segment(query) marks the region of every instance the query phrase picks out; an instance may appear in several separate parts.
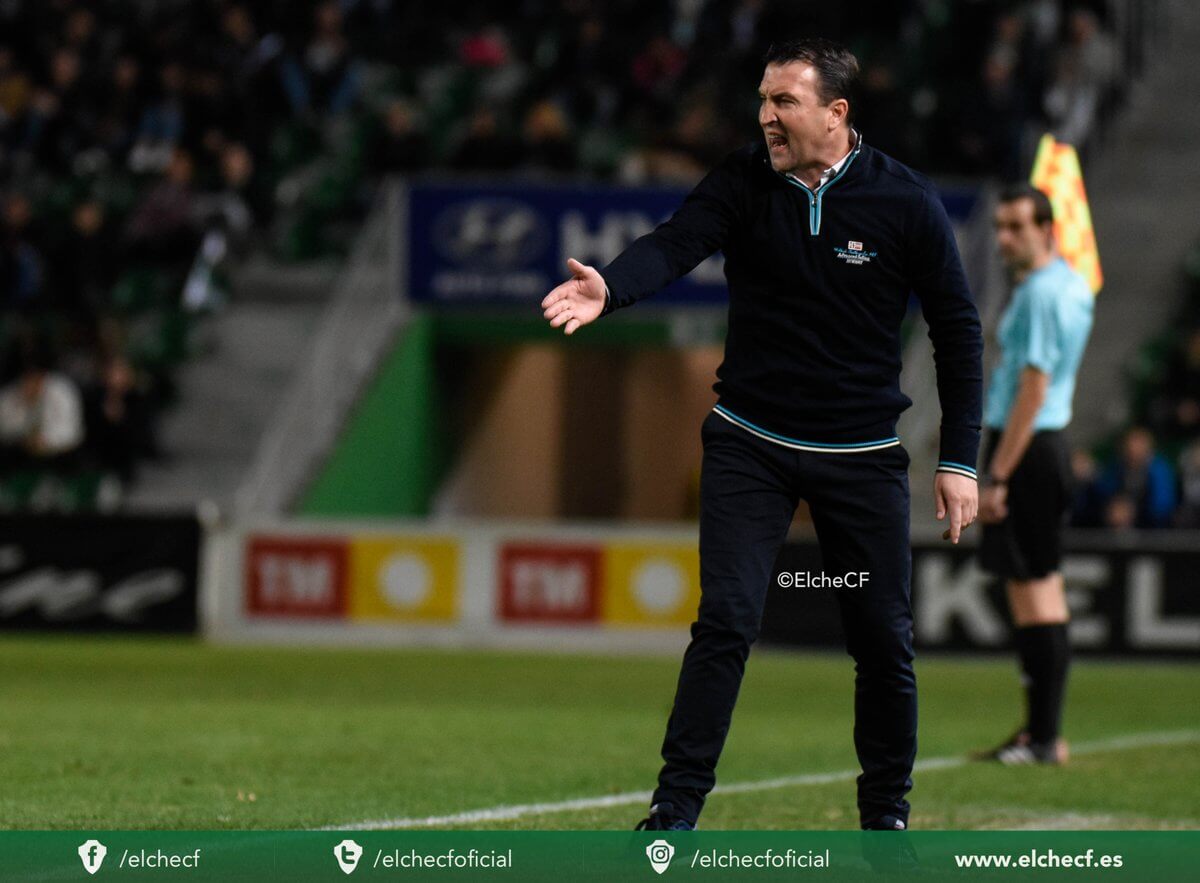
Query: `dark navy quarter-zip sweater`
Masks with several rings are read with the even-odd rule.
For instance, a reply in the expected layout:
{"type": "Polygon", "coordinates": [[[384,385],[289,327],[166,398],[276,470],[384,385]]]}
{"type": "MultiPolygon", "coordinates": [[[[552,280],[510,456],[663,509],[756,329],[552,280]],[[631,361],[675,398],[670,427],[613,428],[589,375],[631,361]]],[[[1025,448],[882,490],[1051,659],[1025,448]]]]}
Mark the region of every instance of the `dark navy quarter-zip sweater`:
{"type": "Polygon", "coordinates": [[[722,410],[769,435],[835,450],[894,440],[897,417],[912,401],[900,391],[901,327],[911,291],[918,295],[934,347],[942,419],[939,470],[974,475],[979,440],[982,390],[982,332],[948,218],[932,184],[922,176],[860,140],[839,173],[815,191],[773,170],[761,142],[736,150],[702,180],[670,219],[638,240],[599,272],[610,290],[606,313],[629,305],[666,286],[718,250],[723,250],[730,298],[725,356],[714,387],[722,410]]]}

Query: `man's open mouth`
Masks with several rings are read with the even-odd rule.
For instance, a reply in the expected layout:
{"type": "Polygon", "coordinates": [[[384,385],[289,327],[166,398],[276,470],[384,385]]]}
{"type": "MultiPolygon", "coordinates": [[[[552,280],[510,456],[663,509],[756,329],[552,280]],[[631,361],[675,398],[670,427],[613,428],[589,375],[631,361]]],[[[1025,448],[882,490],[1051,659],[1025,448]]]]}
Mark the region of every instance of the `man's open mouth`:
{"type": "Polygon", "coordinates": [[[786,146],[787,142],[786,136],[775,133],[767,133],[767,139],[769,147],[774,148],[786,146]]]}

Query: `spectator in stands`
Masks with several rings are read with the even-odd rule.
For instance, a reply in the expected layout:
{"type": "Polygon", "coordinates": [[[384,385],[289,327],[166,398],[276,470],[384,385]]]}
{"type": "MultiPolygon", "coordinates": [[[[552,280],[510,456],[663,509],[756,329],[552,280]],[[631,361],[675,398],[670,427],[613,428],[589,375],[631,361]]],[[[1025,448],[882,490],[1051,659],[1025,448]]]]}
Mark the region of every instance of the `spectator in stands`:
{"type": "Polygon", "coordinates": [[[254,158],[245,145],[235,142],[225,144],[219,149],[220,180],[217,189],[197,198],[196,211],[206,229],[217,229],[223,234],[226,244],[238,252],[243,251],[251,236],[257,210],[255,204],[257,200],[253,189],[254,173],[254,158]]]}
{"type": "Polygon", "coordinates": [[[697,54],[701,57],[711,58],[718,53],[728,53],[731,70],[753,76],[753,64],[757,59],[761,45],[770,40],[769,33],[775,29],[771,27],[769,4],[763,0],[734,0],[734,2],[714,2],[706,4],[701,14],[694,43],[697,54]]]}
{"type": "Polygon", "coordinates": [[[709,168],[717,164],[723,156],[713,154],[715,145],[712,134],[719,125],[715,111],[710,101],[697,97],[694,101],[690,101],[672,130],[640,150],[630,152],[621,166],[620,179],[627,183],[661,182],[692,186],[701,179],[709,168]]]}
{"type": "Polygon", "coordinates": [[[459,62],[469,68],[496,69],[508,64],[511,59],[511,44],[504,30],[497,26],[489,26],[467,36],[459,45],[459,62]]]}
{"type": "Polygon", "coordinates": [[[84,399],[87,433],[87,450],[101,469],[116,474],[126,486],[134,480],[138,460],[156,455],[157,450],[154,438],[149,397],[129,360],[122,355],[114,355],[106,360],[99,383],[87,391],[84,399]]]}
{"type": "Polygon", "coordinates": [[[1104,515],[1105,503],[1098,485],[1098,467],[1095,459],[1086,448],[1077,448],[1072,451],[1070,460],[1072,479],[1072,503],[1069,523],[1074,527],[1096,528],[1104,525],[1104,515]]]}
{"type": "Polygon", "coordinates": [[[664,34],[653,37],[632,62],[630,70],[630,80],[638,95],[649,98],[657,107],[668,107],[673,104],[678,82],[686,66],[686,53],[664,34]]]}
{"type": "Polygon", "coordinates": [[[274,114],[262,110],[284,105],[279,64],[284,45],[281,37],[274,33],[261,33],[250,8],[241,4],[230,4],[222,15],[220,33],[216,39],[212,54],[213,63],[223,78],[228,91],[227,123],[248,145],[254,153],[261,156],[268,146],[276,122],[274,114]]]}
{"type": "Polygon", "coordinates": [[[864,119],[871,120],[872,142],[877,149],[903,161],[914,154],[909,133],[913,125],[913,114],[908,97],[901,89],[896,66],[891,60],[884,56],[866,63],[863,69],[858,106],[855,112],[864,119]]]}
{"type": "Polygon", "coordinates": [[[32,97],[33,84],[28,72],[21,68],[11,46],[0,43],[0,164],[5,154],[15,146],[20,121],[24,116],[32,97]]]}
{"type": "Polygon", "coordinates": [[[44,305],[42,298],[44,283],[44,260],[31,235],[32,211],[29,199],[23,193],[11,193],[4,201],[3,226],[0,230],[0,307],[26,313],[39,311],[44,305]]]}
{"type": "Polygon", "coordinates": [[[512,105],[528,81],[526,66],[514,51],[513,44],[506,29],[493,23],[469,35],[459,44],[458,53],[460,63],[467,72],[472,74],[478,88],[477,100],[491,104],[512,105]]]}
{"type": "Polygon", "coordinates": [[[67,48],[58,48],[51,57],[48,68],[48,86],[40,91],[35,99],[26,134],[27,146],[42,166],[60,174],[71,173],[80,152],[91,145],[91,132],[93,125],[93,103],[87,92],[80,59],[77,53],[67,48]]]}
{"type": "Polygon", "coordinates": [[[341,6],[336,2],[322,2],[314,10],[314,31],[301,57],[290,55],[283,60],[281,70],[282,83],[294,115],[306,119],[316,116],[341,114],[348,111],[358,97],[360,75],[356,59],[351,55],[349,43],[343,31],[341,6]]]}
{"type": "Polygon", "coordinates": [[[129,164],[132,171],[139,173],[162,171],[170,165],[176,149],[183,139],[186,123],[186,109],[184,95],[185,74],[183,66],[177,62],[169,62],[160,68],[158,79],[158,93],[145,107],[140,118],[134,146],[129,155],[129,164]]]}
{"type": "Polygon", "coordinates": [[[389,102],[384,112],[380,127],[374,134],[369,153],[369,166],[375,174],[403,174],[418,171],[429,163],[429,148],[428,139],[420,127],[416,111],[411,103],[405,99],[397,98],[389,102]]]}
{"type": "Polygon", "coordinates": [[[1044,98],[1045,110],[1054,127],[1057,140],[1083,146],[1091,133],[1103,100],[1117,76],[1117,57],[1115,44],[1102,30],[1096,13],[1088,9],[1076,9],[1071,13],[1068,24],[1068,42],[1060,51],[1056,60],[1054,76],[1044,98]]]}
{"type": "Polygon", "coordinates": [[[36,468],[57,472],[66,471],[74,465],[75,455],[84,439],[83,407],[79,390],[69,378],[55,371],[51,355],[42,347],[29,355],[19,378],[0,392],[0,472],[7,473],[23,469],[36,468]]]}
{"type": "Polygon", "coordinates": [[[128,224],[127,233],[133,255],[150,261],[163,263],[188,261],[196,248],[193,188],[194,167],[191,155],[181,148],[175,148],[162,177],[137,206],[128,224]]]}
{"type": "Polygon", "coordinates": [[[1200,528],[1200,439],[1185,448],[1179,458],[1181,499],[1175,517],[1175,525],[1184,528],[1200,528]]]}
{"type": "Polygon", "coordinates": [[[557,104],[549,100],[541,100],[533,105],[526,114],[523,127],[524,142],[522,152],[524,169],[566,174],[575,168],[575,149],[571,137],[570,127],[565,115],[557,104]]]}
{"type": "Polygon", "coordinates": [[[548,80],[557,84],[564,92],[570,113],[578,119],[595,120],[599,122],[611,122],[617,101],[618,68],[614,53],[610,51],[611,36],[604,16],[593,12],[570,24],[564,31],[557,55],[547,73],[548,80]]]}
{"type": "Polygon", "coordinates": [[[100,101],[94,136],[96,145],[107,153],[109,166],[119,166],[125,163],[139,130],[145,100],[142,90],[141,67],[136,57],[131,54],[123,54],[114,61],[108,77],[108,86],[103,92],[100,101]]]}
{"type": "Polygon", "coordinates": [[[79,6],[69,11],[62,32],[63,44],[77,54],[86,68],[96,68],[102,61],[105,51],[95,12],[85,6],[79,6]]]}
{"type": "Polygon", "coordinates": [[[259,35],[254,18],[247,6],[240,3],[231,3],[225,7],[221,14],[220,33],[216,39],[212,54],[218,68],[229,82],[240,85],[249,81],[262,61],[259,35]]]}
{"type": "Polygon", "coordinates": [[[54,249],[50,276],[56,303],[76,319],[93,322],[108,309],[111,288],[117,277],[120,259],[116,238],[107,220],[105,208],[100,201],[90,198],[79,202],[72,211],[70,227],[54,249]]]}
{"type": "Polygon", "coordinates": [[[521,158],[521,144],[503,131],[496,111],[490,106],[480,104],[471,115],[465,136],[451,158],[452,168],[465,171],[491,171],[510,170],[516,167],[521,158]]]}
{"type": "Polygon", "coordinates": [[[967,101],[958,134],[959,148],[965,161],[964,170],[974,174],[997,174],[1006,179],[1016,179],[1022,158],[1021,149],[1025,115],[1022,96],[1016,78],[1013,54],[997,50],[984,59],[980,84],[977,90],[967,101]]]}
{"type": "Polygon", "coordinates": [[[1168,460],[1156,452],[1153,436],[1143,427],[1133,427],[1127,431],[1123,439],[1118,457],[1102,472],[1097,485],[1104,508],[1106,526],[1119,529],[1135,528],[1162,528],[1170,525],[1176,504],[1176,476],[1168,460]]]}
{"type": "Polygon", "coordinates": [[[987,57],[1001,56],[1012,70],[1019,114],[1026,120],[1037,117],[1049,74],[1049,67],[1056,54],[1053,31],[1049,35],[1042,33],[1035,4],[1000,12],[995,23],[994,39],[988,50],[987,57]]]}

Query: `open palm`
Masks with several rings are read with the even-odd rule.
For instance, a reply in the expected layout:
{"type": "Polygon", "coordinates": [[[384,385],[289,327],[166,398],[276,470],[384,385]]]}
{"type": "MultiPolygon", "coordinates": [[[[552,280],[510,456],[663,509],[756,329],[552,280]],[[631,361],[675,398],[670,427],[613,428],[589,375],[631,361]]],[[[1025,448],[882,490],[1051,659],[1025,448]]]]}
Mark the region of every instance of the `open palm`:
{"type": "Polygon", "coordinates": [[[594,267],[584,265],[571,257],[566,263],[573,277],[552,290],[542,301],[543,314],[553,328],[564,327],[565,334],[570,335],[581,326],[588,324],[600,316],[606,302],[605,283],[594,267]]]}

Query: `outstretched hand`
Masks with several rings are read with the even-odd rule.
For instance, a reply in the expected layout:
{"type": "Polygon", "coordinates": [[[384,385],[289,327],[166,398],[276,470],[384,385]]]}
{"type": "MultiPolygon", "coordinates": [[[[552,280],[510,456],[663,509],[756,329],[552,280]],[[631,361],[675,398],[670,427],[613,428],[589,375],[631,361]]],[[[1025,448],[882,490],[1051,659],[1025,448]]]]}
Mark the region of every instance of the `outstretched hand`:
{"type": "Polygon", "coordinates": [[[553,328],[564,327],[565,334],[570,335],[581,326],[590,323],[599,317],[604,308],[606,299],[606,287],[603,279],[594,267],[584,265],[571,257],[566,263],[573,277],[553,289],[542,301],[543,314],[553,328]]]}

